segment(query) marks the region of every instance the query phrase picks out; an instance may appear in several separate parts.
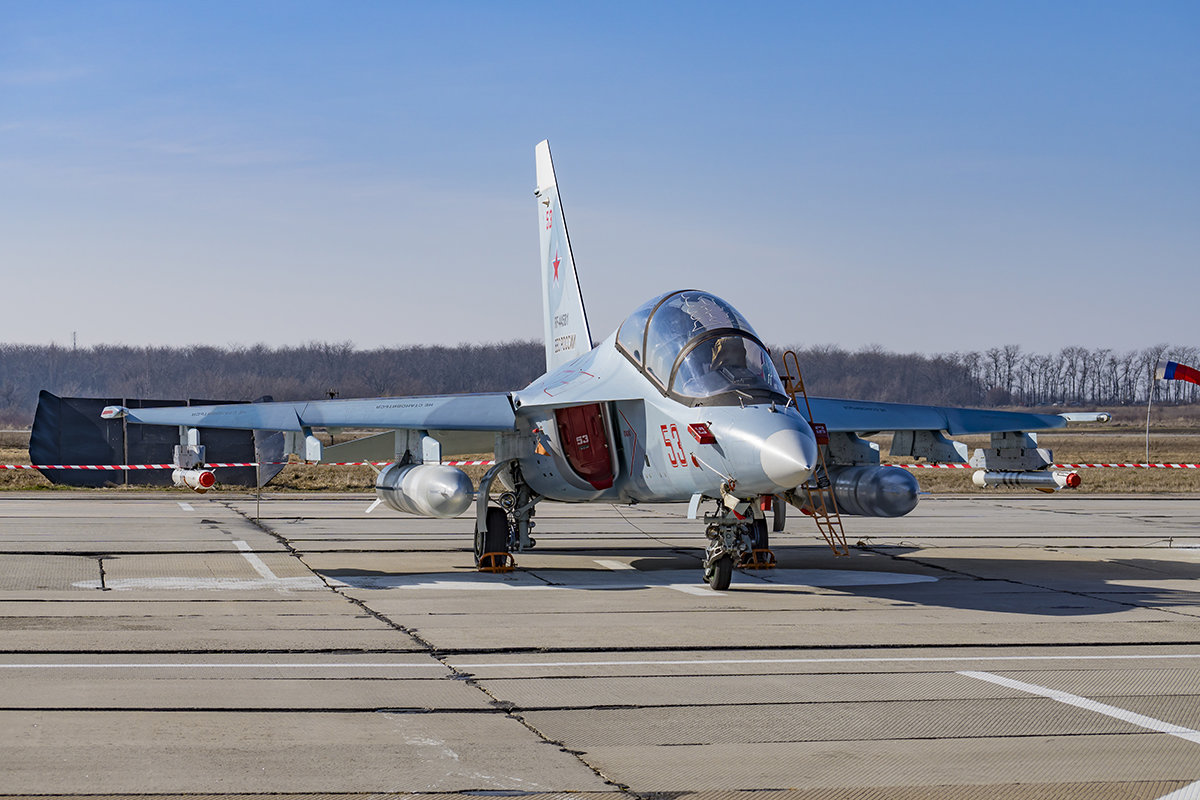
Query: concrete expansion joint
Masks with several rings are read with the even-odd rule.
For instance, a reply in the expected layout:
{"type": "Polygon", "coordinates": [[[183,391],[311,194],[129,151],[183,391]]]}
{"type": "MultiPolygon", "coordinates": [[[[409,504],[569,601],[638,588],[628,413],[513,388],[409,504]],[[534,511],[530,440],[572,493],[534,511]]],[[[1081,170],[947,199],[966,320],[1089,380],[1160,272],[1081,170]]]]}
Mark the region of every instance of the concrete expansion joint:
{"type": "MultiPolygon", "coordinates": [[[[1116,600],[1106,596],[1101,596],[1085,592],[1061,588],[1055,588],[1024,581],[1010,581],[1024,587],[1037,589],[1043,591],[1082,598],[1099,602],[1105,602],[1127,608],[1143,608],[1139,603],[1116,600]]],[[[1156,610],[1169,613],[1180,613],[1171,609],[1157,606],[1156,610]]],[[[1151,620],[1136,623],[1140,625],[1155,621],[1151,620]]],[[[1184,616],[1193,616],[1185,613],[1184,616]]]]}
{"type": "MultiPolygon", "coordinates": [[[[1007,581],[1008,579],[985,578],[938,564],[924,561],[918,558],[914,558],[899,554],[888,552],[886,548],[904,546],[903,544],[886,546],[865,544],[860,543],[858,547],[866,552],[885,557],[892,560],[908,564],[915,564],[949,574],[974,580],[1001,581],[1007,581]]],[[[918,547],[914,542],[907,546],[918,547]]]]}
{"type": "Polygon", "coordinates": [[[318,578],[330,591],[357,607],[366,614],[411,639],[421,647],[429,655],[442,663],[454,674],[461,674],[438,656],[433,645],[413,631],[371,608],[362,601],[347,594],[338,587],[334,586],[322,575],[311,567],[288,539],[263,523],[260,518],[252,518],[230,503],[224,501],[222,505],[277,541],[282,546],[314,576],[318,578]]]}
{"type": "MultiPolygon", "coordinates": [[[[640,800],[647,800],[647,796],[633,792],[628,786],[615,781],[605,774],[596,766],[586,760],[584,751],[575,750],[567,746],[565,742],[550,737],[526,720],[522,714],[514,711],[505,712],[506,717],[520,724],[541,741],[576,759],[581,765],[590,771],[606,784],[628,796],[640,800]]],[[[493,694],[483,686],[477,686],[483,693],[496,700],[493,694]]]]}

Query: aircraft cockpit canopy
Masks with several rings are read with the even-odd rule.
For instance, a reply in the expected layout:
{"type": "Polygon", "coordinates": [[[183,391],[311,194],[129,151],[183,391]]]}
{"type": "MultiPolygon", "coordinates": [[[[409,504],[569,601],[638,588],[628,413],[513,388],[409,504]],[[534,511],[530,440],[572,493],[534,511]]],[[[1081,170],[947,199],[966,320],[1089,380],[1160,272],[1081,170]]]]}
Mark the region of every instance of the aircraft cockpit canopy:
{"type": "Polygon", "coordinates": [[[617,335],[617,348],[666,394],[691,405],[730,405],[747,402],[785,401],[784,388],[766,349],[744,317],[724,300],[703,291],[682,290],[655,298],[634,311],[622,324],[617,335]]]}

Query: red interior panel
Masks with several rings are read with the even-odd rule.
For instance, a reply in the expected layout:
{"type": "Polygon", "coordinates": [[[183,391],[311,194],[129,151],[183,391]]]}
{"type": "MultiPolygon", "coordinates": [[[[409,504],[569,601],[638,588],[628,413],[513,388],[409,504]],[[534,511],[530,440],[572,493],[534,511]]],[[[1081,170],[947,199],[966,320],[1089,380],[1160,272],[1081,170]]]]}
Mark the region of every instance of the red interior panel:
{"type": "Polygon", "coordinates": [[[611,454],[600,403],[559,409],[555,411],[559,435],[568,462],[580,477],[586,480],[596,489],[606,489],[612,487],[615,476],[613,471],[611,454]]]}

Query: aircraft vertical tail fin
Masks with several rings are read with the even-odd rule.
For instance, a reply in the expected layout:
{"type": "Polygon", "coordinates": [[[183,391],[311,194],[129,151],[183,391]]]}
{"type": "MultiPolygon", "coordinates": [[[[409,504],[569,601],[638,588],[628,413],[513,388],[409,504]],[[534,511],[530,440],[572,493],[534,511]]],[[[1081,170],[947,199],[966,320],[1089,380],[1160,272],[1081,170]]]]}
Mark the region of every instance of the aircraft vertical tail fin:
{"type": "Polygon", "coordinates": [[[540,244],[547,371],[551,370],[589,351],[593,347],[556,181],[548,141],[544,140],[535,147],[537,187],[536,193],[539,216],[540,244]]]}

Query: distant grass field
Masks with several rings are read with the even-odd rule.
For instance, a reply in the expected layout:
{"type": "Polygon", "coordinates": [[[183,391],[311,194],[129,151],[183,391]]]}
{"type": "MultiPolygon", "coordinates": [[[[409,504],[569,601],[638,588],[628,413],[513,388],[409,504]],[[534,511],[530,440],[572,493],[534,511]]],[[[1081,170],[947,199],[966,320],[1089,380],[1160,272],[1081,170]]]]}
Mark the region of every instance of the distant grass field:
{"type": "MultiPolygon", "coordinates": [[[[1082,427],[1040,434],[1039,445],[1052,450],[1056,463],[1084,463],[1143,462],[1145,458],[1145,436],[1133,413],[1127,412],[1109,425],[1082,427]]],[[[1082,484],[1077,493],[1184,493],[1200,491],[1200,470],[1156,469],[1081,469],[1082,484]]],[[[375,473],[369,467],[340,467],[292,463],[267,487],[267,491],[311,491],[368,492],[373,489],[375,473]]],[[[1176,413],[1151,425],[1151,462],[1200,463],[1200,409],[1183,414],[1174,409],[1176,413]]],[[[1027,494],[1032,490],[1008,488],[980,489],[971,484],[971,469],[936,470],[920,469],[914,471],[922,490],[935,493],[1006,493],[1027,494]]],[[[68,490],[53,485],[35,470],[0,470],[0,490],[68,490]]],[[[28,449],[19,436],[7,435],[0,443],[0,464],[28,464],[28,449]]],[[[888,456],[891,435],[871,437],[881,445],[883,463],[903,463],[888,456]]],[[[959,437],[973,451],[988,444],[988,436],[959,437]]],[[[477,484],[487,467],[469,467],[465,470],[477,484]]],[[[162,489],[166,491],[189,492],[181,489],[162,489]]],[[[131,487],[142,491],[148,487],[131,487]]]]}

